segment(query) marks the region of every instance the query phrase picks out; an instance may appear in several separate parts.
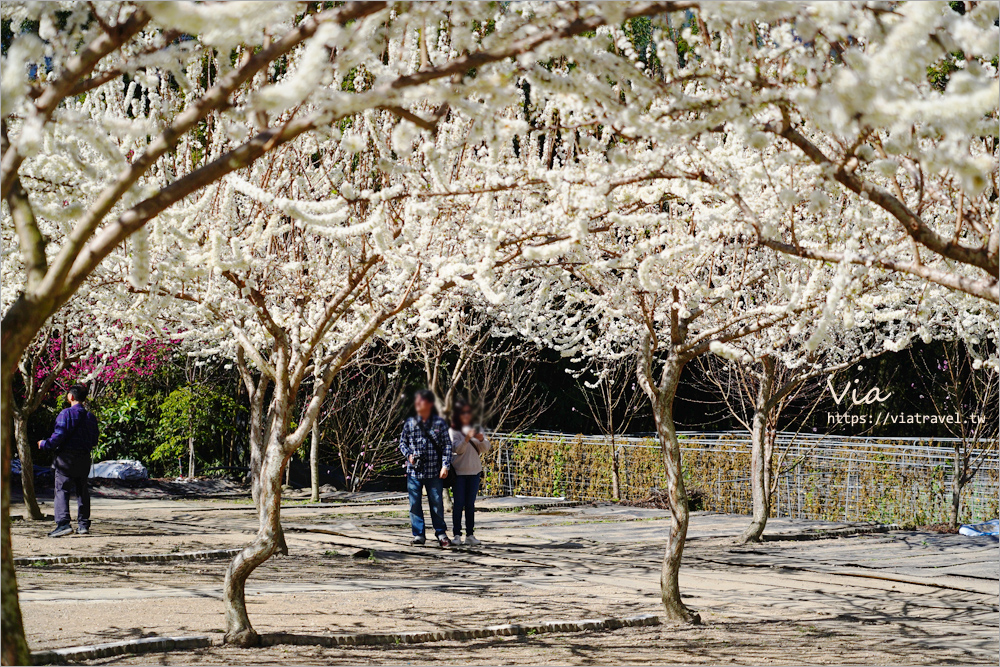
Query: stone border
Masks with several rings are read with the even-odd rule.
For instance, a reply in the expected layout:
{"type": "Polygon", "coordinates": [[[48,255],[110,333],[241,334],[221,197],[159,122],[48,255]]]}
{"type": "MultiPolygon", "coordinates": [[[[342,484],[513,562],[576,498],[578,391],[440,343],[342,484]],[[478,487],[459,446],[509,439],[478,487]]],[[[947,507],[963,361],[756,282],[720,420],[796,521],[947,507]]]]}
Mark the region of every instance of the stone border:
{"type": "Polygon", "coordinates": [[[204,648],[213,644],[209,636],[192,636],[190,637],[152,637],[98,645],[73,647],[36,652],[32,653],[33,663],[37,665],[64,664],[69,661],[91,660],[129,654],[141,654],[182,649],[204,648]]]}
{"type": "Polygon", "coordinates": [[[624,618],[587,619],[576,621],[552,621],[535,623],[498,625],[472,629],[448,629],[444,630],[324,635],[306,635],[286,633],[266,633],[261,635],[261,646],[290,645],[315,645],[329,647],[360,645],[383,645],[424,643],[440,641],[466,640],[499,636],[525,635],[558,632],[576,632],[602,630],[612,630],[628,627],[660,625],[661,621],[657,615],[641,615],[624,618]]]}
{"type": "Polygon", "coordinates": [[[828,539],[857,535],[885,533],[902,530],[901,526],[894,524],[874,524],[865,526],[854,526],[788,533],[782,533],[768,534],[766,531],[762,537],[762,542],[793,541],[808,541],[828,539]]]}
{"type": "Polygon", "coordinates": [[[229,557],[239,553],[243,548],[239,548],[160,554],[132,554],[97,556],[76,556],[72,555],[60,556],[31,556],[14,558],[14,565],[28,566],[40,564],[44,565],[70,563],[139,562],[164,562],[182,560],[199,560],[229,557]]]}
{"type": "MultiPolygon", "coordinates": [[[[662,623],[658,616],[650,614],[623,618],[587,619],[575,621],[553,621],[523,624],[509,624],[470,629],[456,629],[379,633],[360,633],[325,635],[306,635],[287,633],[267,633],[260,635],[260,646],[295,645],[306,645],[330,647],[345,646],[408,644],[474,639],[501,636],[528,635],[558,632],[576,632],[619,629],[626,627],[653,626],[662,623]]],[[[33,663],[37,665],[62,664],[71,661],[91,660],[129,654],[141,654],[208,647],[221,644],[220,640],[205,636],[184,637],[152,637],[98,645],[70,647],[32,653],[33,663]]]]}

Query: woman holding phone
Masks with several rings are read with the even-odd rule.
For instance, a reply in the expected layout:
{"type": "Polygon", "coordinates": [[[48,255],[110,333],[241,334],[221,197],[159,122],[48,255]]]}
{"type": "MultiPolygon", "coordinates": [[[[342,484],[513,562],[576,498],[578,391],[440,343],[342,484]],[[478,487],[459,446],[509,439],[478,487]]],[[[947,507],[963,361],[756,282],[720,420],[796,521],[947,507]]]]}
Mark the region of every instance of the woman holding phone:
{"type": "Polygon", "coordinates": [[[491,444],[480,428],[474,425],[474,413],[470,404],[460,398],[453,406],[449,431],[453,446],[452,468],[456,475],[453,486],[453,519],[454,537],[453,544],[458,545],[477,546],[482,543],[474,536],[475,503],[482,471],[481,455],[489,451],[491,444]],[[466,537],[463,543],[462,532],[462,521],[463,511],[465,516],[466,537]]]}

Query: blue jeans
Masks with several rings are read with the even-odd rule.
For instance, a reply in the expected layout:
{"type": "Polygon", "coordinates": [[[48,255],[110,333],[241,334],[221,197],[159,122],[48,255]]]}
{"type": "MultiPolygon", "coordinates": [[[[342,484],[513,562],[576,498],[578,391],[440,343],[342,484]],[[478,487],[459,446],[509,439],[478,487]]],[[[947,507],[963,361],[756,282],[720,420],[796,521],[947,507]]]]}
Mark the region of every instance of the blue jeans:
{"type": "Polygon", "coordinates": [[[455,477],[453,489],[454,498],[453,507],[453,521],[454,533],[456,537],[462,534],[461,524],[463,509],[465,514],[466,534],[472,536],[474,532],[475,502],[479,488],[480,474],[474,475],[459,475],[455,477]]]}
{"type": "Polygon", "coordinates": [[[447,527],[444,515],[443,490],[442,480],[438,478],[427,480],[420,480],[411,475],[407,475],[407,485],[410,507],[410,519],[413,536],[424,536],[425,525],[422,506],[422,488],[426,486],[432,523],[435,531],[435,535],[439,537],[447,534],[447,527]]]}

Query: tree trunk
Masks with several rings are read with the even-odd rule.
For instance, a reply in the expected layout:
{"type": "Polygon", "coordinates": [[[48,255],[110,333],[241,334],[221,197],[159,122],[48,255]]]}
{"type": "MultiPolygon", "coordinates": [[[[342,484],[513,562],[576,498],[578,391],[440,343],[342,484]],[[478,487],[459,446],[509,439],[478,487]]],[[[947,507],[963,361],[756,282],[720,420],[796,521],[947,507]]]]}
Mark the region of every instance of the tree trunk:
{"type": "MultiPolygon", "coordinates": [[[[453,501],[451,495],[451,489],[443,489],[442,496],[444,511],[446,516],[451,514],[453,511],[453,501]]],[[[426,485],[422,485],[421,490],[422,498],[422,502],[426,507],[430,508],[430,501],[427,494],[427,489],[426,485]]]]}
{"type": "Polygon", "coordinates": [[[961,503],[961,488],[956,486],[952,490],[952,495],[950,513],[950,523],[951,527],[956,528],[960,525],[961,503]]]}
{"type": "Polygon", "coordinates": [[[249,444],[250,454],[249,467],[252,497],[256,505],[259,494],[260,472],[263,460],[265,441],[265,426],[264,422],[265,416],[263,408],[263,398],[262,394],[251,399],[249,444]]]}
{"type": "Polygon", "coordinates": [[[681,453],[672,412],[674,399],[684,365],[684,361],[671,354],[664,369],[661,383],[657,386],[651,377],[644,377],[640,371],[640,382],[652,403],[654,418],[666,473],[667,497],[671,517],[667,543],[661,569],[661,598],[668,620],[696,624],[701,622],[700,616],[686,607],[681,599],[679,584],[679,573],[689,521],[689,507],[682,472],[681,453]]]}
{"type": "Polygon", "coordinates": [[[955,449],[953,479],[951,492],[950,524],[952,528],[957,528],[960,524],[962,497],[962,493],[966,476],[966,472],[965,468],[962,464],[963,460],[957,445],[955,449]]]}
{"type": "Polygon", "coordinates": [[[39,507],[36,497],[34,485],[34,476],[31,444],[28,439],[27,415],[19,414],[15,411],[13,415],[14,423],[14,433],[21,464],[21,475],[24,505],[31,520],[43,520],[44,516],[39,507]]]}
{"type": "Polygon", "coordinates": [[[2,482],[0,486],[0,510],[2,514],[0,528],[0,608],[2,615],[2,627],[0,631],[0,643],[2,647],[2,663],[6,665],[26,665],[32,662],[30,653],[24,633],[12,553],[10,512],[10,469],[13,445],[13,395],[11,382],[16,361],[8,364],[9,359],[5,358],[0,379],[2,398],[0,417],[2,432],[2,462],[2,482]]]}
{"type": "Polygon", "coordinates": [[[270,441],[261,470],[258,505],[259,511],[259,530],[254,540],[233,558],[226,570],[224,590],[226,632],[224,641],[244,648],[259,644],[259,636],[252,627],[247,613],[245,601],[245,583],[250,574],[276,552],[284,541],[280,523],[281,485],[284,468],[288,459],[282,451],[281,441],[270,441]]]}
{"type": "MultiPolygon", "coordinates": [[[[258,401],[252,401],[251,410],[251,426],[250,439],[251,461],[251,488],[252,498],[259,515],[263,517],[263,466],[266,456],[265,448],[274,427],[271,410],[267,412],[266,420],[268,424],[264,424],[263,398],[258,401]],[[256,417],[256,427],[254,421],[256,417]]],[[[290,554],[279,522],[277,529],[278,541],[278,552],[281,556],[290,554]]],[[[278,478],[279,487],[281,482],[281,474],[278,478]]]]}
{"type": "Polygon", "coordinates": [[[619,453],[614,440],[614,436],[612,434],[611,441],[612,465],[612,493],[613,499],[621,501],[620,479],[619,466],[620,468],[619,457],[619,453]]]}
{"type": "Polygon", "coordinates": [[[311,502],[319,502],[319,425],[318,420],[313,423],[311,433],[310,462],[310,470],[311,502]]]}
{"type": "Polygon", "coordinates": [[[752,500],[752,518],[750,524],[736,541],[741,544],[760,541],[770,512],[770,481],[769,477],[770,457],[767,444],[772,392],[775,375],[775,365],[773,360],[768,354],[762,358],[762,373],[755,404],[751,432],[751,456],[750,477],[752,500]]]}
{"type": "Polygon", "coordinates": [[[195,474],[195,448],[194,444],[195,440],[193,436],[189,436],[188,443],[188,478],[194,478],[195,474]]]}

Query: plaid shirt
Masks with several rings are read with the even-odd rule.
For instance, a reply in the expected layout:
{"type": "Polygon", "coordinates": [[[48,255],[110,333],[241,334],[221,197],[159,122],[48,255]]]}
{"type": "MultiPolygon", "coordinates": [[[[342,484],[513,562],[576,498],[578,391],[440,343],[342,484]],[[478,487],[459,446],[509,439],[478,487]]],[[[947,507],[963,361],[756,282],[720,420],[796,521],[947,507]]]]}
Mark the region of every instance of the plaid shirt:
{"type": "Polygon", "coordinates": [[[408,418],[404,423],[399,442],[399,450],[404,456],[407,473],[420,480],[438,479],[442,467],[450,467],[452,456],[452,443],[448,431],[448,426],[444,419],[439,416],[434,416],[424,423],[423,430],[418,424],[417,417],[408,418]],[[419,457],[418,466],[414,467],[409,462],[409,456],[414,454],[419,457]],[[437,441],[438,448],[426,437],[424,429],[437,441]],[[439,446],[443,457],[438,456],[439,446]]]}

